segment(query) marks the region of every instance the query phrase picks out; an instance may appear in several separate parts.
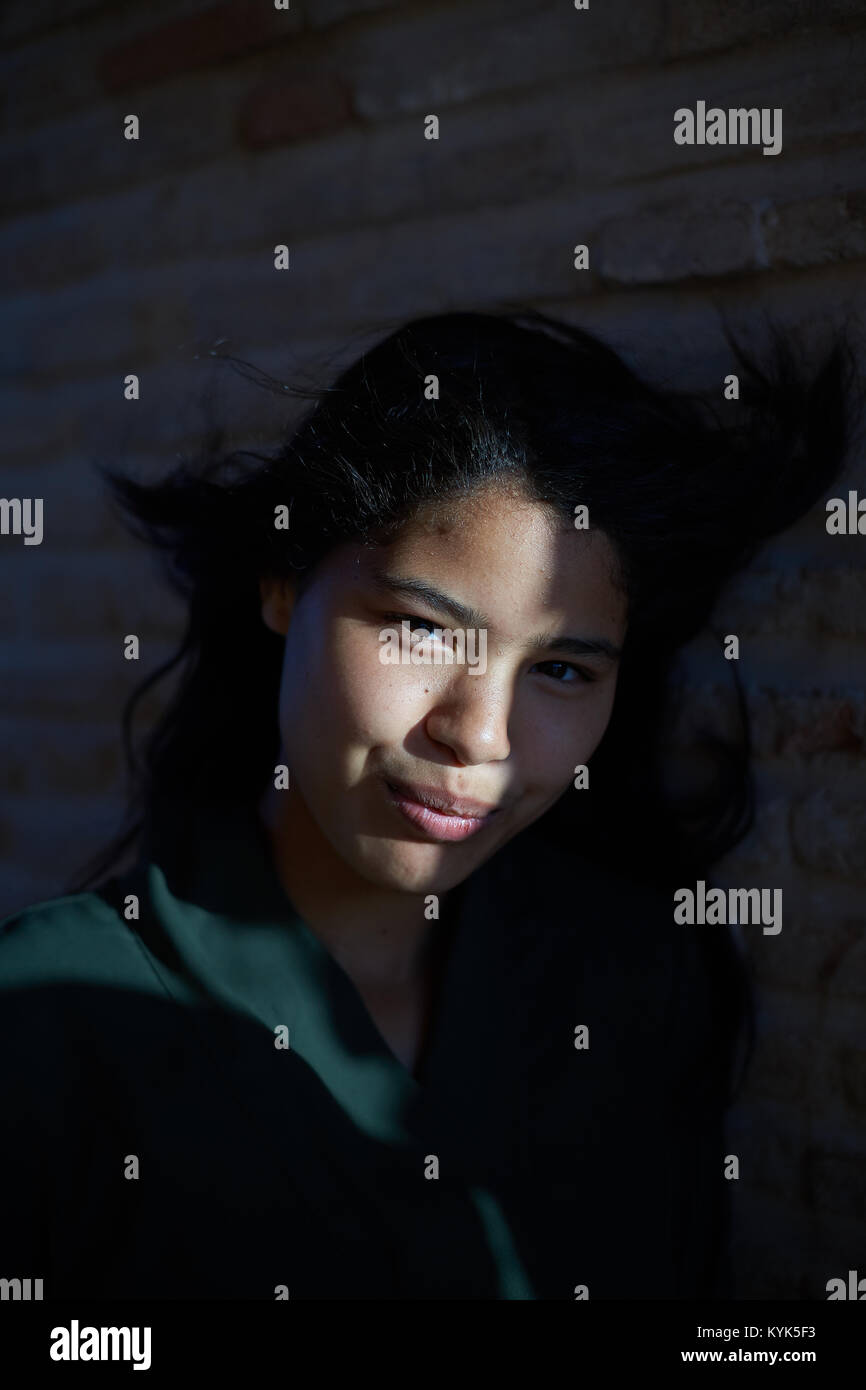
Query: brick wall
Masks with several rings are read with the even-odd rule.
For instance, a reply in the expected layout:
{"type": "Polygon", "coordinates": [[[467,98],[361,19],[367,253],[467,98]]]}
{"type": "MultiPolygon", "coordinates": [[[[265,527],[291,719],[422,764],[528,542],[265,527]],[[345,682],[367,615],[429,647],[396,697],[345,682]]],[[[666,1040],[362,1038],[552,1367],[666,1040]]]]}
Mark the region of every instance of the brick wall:
{"type": "MultiPolygon", "coordinates": [[[[0,914],[50,894],[114,825],[121,806],[118,708],[144,670],[120,659],[121,635],[137,630],[148,668],[171,651],[181,617],[142,555],[107,512],[91,470],[96,457],[156,469],[197,438],[200,398],[209,390],[237,442],[262,441],[281,417],[273,400],[210,361],[215,342],[273,372],[332,371],[369,335],[415,314],[523,299],[598,331],[648,374],[681,385],[717,386],[729,366],[720,314],[748,332],[768,312],[814,339],[843,317],[862,323],[866,298],[866,11],[858,0],[593,0],[589,10],[531,0],[390,3],[386,0],[296,0],[282,13],[267,3],[149,0],[148,4],[9,0],[0,16],[2,245],[4,496],[44,496],[51,544],[37,548],[0,540],[3,768],[0,789],[0,914]],[[714,105],[783,108],[784,149],[773,158],[754,148],[675,145],[672,112],[701,98],[714,105]],[[121,381],[130,370],[142,375],[142,400],[124,402],[121,381]],[[291,272],[274,273],[274,243],[290,245],[291,272]],[[122,139],[123,118],[134,112],[142,125],[138,142],[122,139]],[[574,271],[572,246],[590,246],[590,270],[574,271]],[[424,116],[440,116],[439,142],[423,139],[424,116]]],[[[741,1297],[823,1298],[826,1279],[863,1265],[866,1242],[866,1063],[862,1047],[866,972],[862,865],[866,856],[866,788],[863,777],[866,580],[858,537],[827,537],[821,508],[763,552],[725,598],[716,627],[741,635],[741,668],[754,724],[761,814],[753,835],[719,870],[722,882],[782,885],[787,909],[782,934],[746,938],[761,987],[760,1048],[747,1093],[733,1116],[731,1150],[741,1155],[736,1253],[741,1297]]],[[[683,695],[698,710],[724,701],[726,682],[697,644],[683,695]]],[[[850,487],[866,486],[860,457],[853,458],[850,487]]]]}

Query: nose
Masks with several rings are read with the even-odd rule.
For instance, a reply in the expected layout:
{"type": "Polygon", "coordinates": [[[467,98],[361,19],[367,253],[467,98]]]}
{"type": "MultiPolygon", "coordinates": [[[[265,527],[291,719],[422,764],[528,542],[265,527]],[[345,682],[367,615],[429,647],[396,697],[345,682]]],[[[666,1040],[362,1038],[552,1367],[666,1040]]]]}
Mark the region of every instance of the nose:
{"type": "Polygon", "coordinates": [[[465,671],[456,674],[447,686],[438,691],[436,701],[425,719],[425,730],[432,741],[447,748],[459,764],[466,766],[507,759],[510,752],[508,726],[513,697],[512,682],[502,676],[496,679],[489,665],[486,672],[475,674],[465,671]]]}

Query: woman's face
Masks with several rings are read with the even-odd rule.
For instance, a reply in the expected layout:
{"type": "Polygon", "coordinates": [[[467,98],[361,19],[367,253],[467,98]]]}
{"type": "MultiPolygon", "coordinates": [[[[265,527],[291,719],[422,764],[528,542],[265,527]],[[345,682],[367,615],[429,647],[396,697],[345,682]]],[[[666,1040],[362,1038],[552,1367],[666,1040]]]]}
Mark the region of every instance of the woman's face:
{"type": "Polygon", "coordinates": [[[576,765],[588,763],[610,719],[626,622],[626,599],[618,584],[615,551],[603,533],[576,529],[549,508],[488,486],[446,508],[429,508],[386,546],[341,545],[322,559],[299,599],[289,581],[262,580],[263,616],[267,625],[286,636],[278,721],[289,772],[293,817],[309,818],[345,866],[380,886],[416,893],[440,893],[456,885],[563,795],[581,796],[574,783],[576,765]],[[430,810],[430,801],[451,801],[462,815],[430,810]],[[403,619],[417,635],[410,646],[403,619]],[[469,798],[491,810],[459,804],[469,798]]]}

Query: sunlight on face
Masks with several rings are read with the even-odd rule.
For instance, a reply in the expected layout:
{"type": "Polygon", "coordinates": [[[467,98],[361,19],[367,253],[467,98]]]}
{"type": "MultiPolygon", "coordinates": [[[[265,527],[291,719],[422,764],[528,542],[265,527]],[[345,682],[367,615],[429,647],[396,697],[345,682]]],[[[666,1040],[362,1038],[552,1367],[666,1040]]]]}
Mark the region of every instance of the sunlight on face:
{"type": "Polygon", "coordinates": [[[414,893],[443,892],[459,883],[498,849],[573,788],[574,767],[588,762],[610,719],[626,622],[626,598],[619,585],[615,551],[603,533],[579,530],[548,508],[492,486],[450,505],[429,508],[391,543],[373,548],[347,543],[327,554],[294,607],[288,589],[263,588],[265,622],[287,635],[279,705],[280,732],[291,775],[289,792],[345,864],[369,881],[414,893]],[[425,664],[384,662],[381,633],[400,630],[403,619],[424,630],[425,664]],[[486,642],[486,664],[445,660],[432,629],[464,630],[482,628],[465,650],[472,655],[486,642]],[[448,817],[420,806],[412,792],[424,800],[467,797],[495,809],[485,816],[448,817]]]}

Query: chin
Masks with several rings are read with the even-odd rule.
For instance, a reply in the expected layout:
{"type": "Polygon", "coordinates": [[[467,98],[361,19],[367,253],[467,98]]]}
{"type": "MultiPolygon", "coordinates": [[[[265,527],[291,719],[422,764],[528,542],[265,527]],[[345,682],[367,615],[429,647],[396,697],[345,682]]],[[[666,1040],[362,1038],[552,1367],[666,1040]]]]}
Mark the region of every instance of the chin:
{"type": "Polygon", "coordinates": [[[357,862],[358,871],[366,878],[381,887],[411,894],[441,894],[458,885],[474,870],[476,864],[443,856],[440,847],[434,845],[432,855],[426,846],[419,847],[425,852],[418,855],[406,853],[405,846],[401,846],[389,854],[380,852],[368,859],[357,862]]]}

